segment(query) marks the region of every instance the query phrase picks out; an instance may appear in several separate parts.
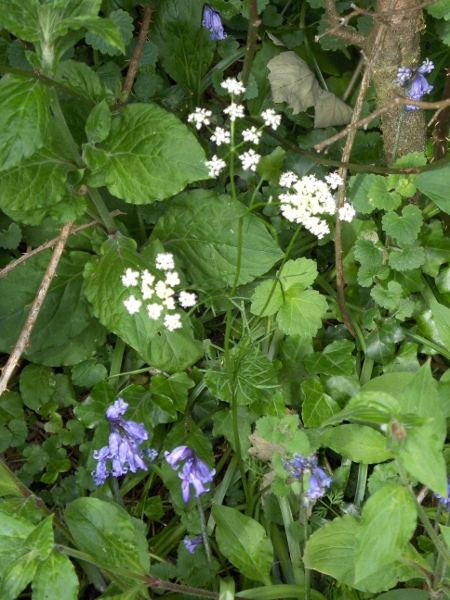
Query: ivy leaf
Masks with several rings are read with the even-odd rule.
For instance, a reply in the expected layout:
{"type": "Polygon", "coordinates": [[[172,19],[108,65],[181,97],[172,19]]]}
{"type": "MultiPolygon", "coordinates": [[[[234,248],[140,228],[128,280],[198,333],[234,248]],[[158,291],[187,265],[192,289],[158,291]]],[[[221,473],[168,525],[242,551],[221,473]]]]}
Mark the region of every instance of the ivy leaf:
{"type": "Polygon", "coordinates": [[[425,263],[425,253],[423,248],[419,246],[413,246],[411,247],[406,247],[400,250],[392,249],[389,254],[388,264],[395,270],[403,272],[418,268],[425,263]]]}
{"type": "Polygon", "coordinates": [[[393,191],[389,191],[388,182],[387,178],[380,176],[376,176],[376,179],[370,188],[369,193],[369,202],[373,203],[374,207],[381,210],[394,210],[400,206],[401,202],[401,195],[393,191]]]}
{"type": "Polygon", "coordinates": [[[387,286],[387,289],[379,284],[375,286],[371,291],[371,295],[375,302],[382,307],[388,310],[392,311],[396,309],[399,303],[403,293],[402,287],[399,283],[394,281],[390,281],[387,286]]]}
{"type": "Polygon", "coordinates": [[[91,169],[104,173],[105,183],[111,194],[134,204],[149,204],[155,200],[162,200],[179,192],[189,183],[208,178],[208,171],[205,165],[205,156],[202,148],[188,128],[173,115],[156,105],[133,104],[124,107],[112,120],[110,135],[103,143],[89,153],[85,153],[85,159],[91,169]]]}
{"type": "Polygon", "coordinates": [[[423,222],[421,210],[416,206],[412,205],[408,205],[403,208],[401,218],[396,212],[389,212],[384,215],[382,219],[382,225],[386,234],[396,239],[397,243],[402,247],[409,246],[416,240],[423,222]]]}
{"type": "Polygon", "coordinates": [[[85,37],[86,43],[92,46],[95,50],[99,50],[102,54],[106,54],[112,56],[116,56],[124,53],[126,47],[133,37],[134,28],[133,19],[129,13],[121,9],[110,12],[109,20],[97,18],[84,19],[83,25],[89,30],[85,37]]]}

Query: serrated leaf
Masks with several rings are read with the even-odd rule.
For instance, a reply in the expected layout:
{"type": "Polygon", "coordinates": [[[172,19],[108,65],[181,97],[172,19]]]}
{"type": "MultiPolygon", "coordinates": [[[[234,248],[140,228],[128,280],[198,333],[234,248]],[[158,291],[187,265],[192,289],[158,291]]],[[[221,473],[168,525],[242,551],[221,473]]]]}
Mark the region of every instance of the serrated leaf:
{"type": "Polygon", "coordinates": [[[32,584],[34,600],[77,600],[78,596],[79,582],[73,565],[69,559],[58,551],[54,550],[46,560],[39,564],[32,584]]]}
{"type": "MultiPolygon", "coordinates": [[[[0,231],[0,247],[6,249],[16,249],[20,243],[22,238],[22,233],[19,225],[15,222],[11,223],[6,231],[0,231]]],[[[1,176],[0,179],[1,182],[1,176]]]]}
{"type": "Polygon", "coordinates": [[[301,384],[301,388],[304,395],[305,399],[302,405],[302,419],[305,427],[319,427],[327,420],[339,412],[340,407],[332,398],[325,393],[321,384],[317,379],[309,379],[301,384]]]}
{"type": "Polygon", "coordinates": [[[354,110],[346,104],[334,94],[324,89],[320,89],[315,98],[314,110],[315,108],[314,125],[315,128],[326,128],[332,126],[337,126],[344,125],[350,122],[354,110]]]}
{"type": "Polygon", "coordinates": [[[59,63],[55,76],[56,81],[60,82],[72,89],[78,92],[82,92],[84,96],[96,103],[105,100],[106,92],[97,73],[85,63],[72,60],[67,60],[59,63]]]}
{"type": "Polygon", "coordinates": [[[379,284],[375,286],[371,291],[371,295],[375,302],[382,307],[392,311],[396,309],[401,298],[403,293],[402,287],[399,283],[394,281],[389,281],[387,287],[387,289],[379,284]]]}
{"type": "Polygon", "coordinates": [[[14,34],[18,38],[28,41],[33,42],[39,41],[41,35],[37,11],[39,6],[38,0],[32,0],[25,4],[19,0],[0,0],[0,13],[2,17],[1,21],[4,27],[14,34]]]}
{"type": "Polygon", "coordinates": [[[229,507],[214,505],[212,509],[212,515],[216,523],[216,538],[220,551],[231,563],[237,567],[244,576],[257,581],[263,581],[266,585],[270,585],[270,572],[273,560],[273,550],[272,545],[262,525],[253,519],[244,515],[237,510],[229,507]]]}
{"type": "Polygon", "coordinates": [[[85,156],[91,170],[104,172],[105,183],[112,194],[134,204],[148,204],[156,200],[162,200],[179,192],[189,183],[208,178],[208,170],[205,165],[205,156],[202,148],[188,128],[174,116],[156,105],[134,104],[124,107],[112,121],[110,134],[104,142],[98,145],[99,152],[85,156]],[[105,155],[108,159],[105,165],[105,155]]]}
{"type": "Polygon", "coordinates": [[[400,206],[401,202],[401,196],[397,193],[393,191],[389,191],[387,178],[376,175],[376,179],[371,186],[369,192],[369,202],[376,208],[382,210],[394,210],[400,206]]]}
{"type": "Polygon", "coordinates": [[[355,555],[355,582],[360,581],[400,558],[417,525],[417,511],[415,502],[407,487],[396,485],[387,485],[369,498],[362,511],[361,521],[356,534],[355,555]]]}
{"type": "Polygon", "coordinates": [[[50,124],[49,96],[48,87],[37,80],[10,74],[5,74],[0,81],[0,172],[16,166],[23,160],[31,156],[46,143],[49,134],[50,124]]]}
{"type": "Polygon", "coordinates": [[[110,12],[109,20],[97,18],[85,19],[83,24],[89,31],[86,36],[86,42],[94,48],[105,54],[112,56],[116,56],[124,53],[126,47],[133,37],[134,28],[133,19],[129,13],[121,9],[110,12]]]}
{"type": "MultiPolygon", "coordinates": [[[[213,190],[197,190],[181,194],[172,201],[167,212],[158,222],[154,229],[152,239],[168,240],[165,243],[166,248],[172,250],[176,256],[184,259],[189,277],[199,285],[222,288],[233,284],[236,273],[236,267],[238,259],[238,229],[236,221],[236,208],[231,198],[226,195],[217,195],[213,190]]],[[[241,256],[239,284],[247,283],[267,272],[283,255],[271,236],[261,221],[253,215],[246,215],[243,219],[243,243],[241,256]]],[[[238,203],[239,211],[244,212],[245,206],[238,203]]]]}
{"type": "Polygon", "coordinates": [[[371,264],[367,264],[361,265],[359,269],[358,268],[357,278],[359,285],[363,287],[371,287],[374,282],[386,280],[392,270],[386,265],[376,265],[369,263],[371,264]]]}
{"type": "Polygon", "coordinates": [[[314,336],[322,325],[322,320],[328,307],[325,297],[315,290],[298,291],[292,288],[286,293],[286,302],[280,307],[277,317],[277,321],[281,331],[289,335],[299,335],[305,338],[314,336]]]}
{"type": "Polygon", "coordinates": [[[391,249],[389,256],[388,263],[394,270],[403,272],[418,268],[425,263],[425,253],[423,248],[418,246],[413,246],[411,247],[406,247],[402,249],[391,249]]]}
{"type": "Polygon", "coordinates": [[[447,20],[450,18],[450,0],[440,0],[433,4],[426,7],[427,12],[436,18],[443,18],[447,20]]]}
{"type": "Polygon", "coordinates": [[[399,245],[403,247],[411,245],[417,237],[423,222],[422,214],[419,208],[414,205],[408,205],[402,209],[402,216],[400,216],[394,212],[389,212],[384,215],[382,221],[383,228],[386,234],[396,239],[399,245]]]}

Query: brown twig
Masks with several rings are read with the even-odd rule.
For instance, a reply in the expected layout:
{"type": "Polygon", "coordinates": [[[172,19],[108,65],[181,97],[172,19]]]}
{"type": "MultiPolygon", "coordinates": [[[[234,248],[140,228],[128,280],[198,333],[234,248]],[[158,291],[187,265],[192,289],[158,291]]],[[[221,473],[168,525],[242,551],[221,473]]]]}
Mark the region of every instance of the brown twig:
{"type": "Polygon", "coordinates": [[[331,34],[346,41],[350,44],[363,48],[367,40],[366,36],[358,33],[355,31],[351,31],[343,28],[346,22],[346,18],[341,16],[339,12],[337,11],[334,0],[325,0],[326,15],[328,20],[329,28],[323,35],[331,34]]]}
{"type": "MultiPolygon", "coordinates": [[[[7,275],[17,267],[38,254],[54,246],[59,241],[59,236],[43,244],[31,251],[25,254],[12,263],[0,270],[0,278],[4,277],[7,275]]],[[[70,235],[74,235],[93,226],[101,224],[97,219],[71,229],[70,235]]],[[[118,209],[110,213],[111,217],[114,217],[124,213],[118,209]]]]}
{"type": "Polygon", "coordinates": [[[151,5],[146,5],[144,8],[144,12],[140,29],[136,45],[128,69],[122,91],[120,104],[124,104],[128,101],[139,65],[140,60],[148,33],[151,21],[151,17],[154,10],[151,5]]]}
{"type": "Polygon", "coordinates": [[[340,132],[316,145],[314,148],[317,152],[322,152],[321,151],[335,142],[347,136],[350,132],[362,127],[367,126],[372,120],[381,115],[388,112],[397,105],[411,105],[426,109],[438,109],[428,124],[429,127],[432,123],[443,110],[450,106],[450,98],[445,100],[434,102],[414,101],[408,98],[399,96],[388,103],[381,108],[374,111],[367,117],[354,122],[353,121],[344,129],[340,132]]]}
{"type": "MultiPolygon", "coordinates": [[[[356,338],[356,333],[351,321],[346,305],[345,298],[345,282],[343,270],[342,220],[340,219],[339,210],[344,206],[346,188],[345,183],[348,172],[346,168],[341,168],[338,172],[344,182],[339,186],[336,213],[335,244],[336,276],[336,286],[337,298],[341,314],[343,321],[351,335],[356,338]]],[[[377,55],[381,47],[386,31],[386,26],[382,24],[377,24],[378,30],[375,40],[374,47],[364,73],[352,117],[352,124],[358,121],[362,110],[364,101],[369,87],[377,55]]],[[[348,134],[345,146],[342,155],[342,161],[345,162],[349,161],[357,129],[353,127],[348,134]]]]}
{"type": "Polygon", "coordinates": [[[258,19],[257,0],[249,0],[249,24],[247,38],[246,52],[242,72],[242,76],[241,80],[244,86],[247,86],[249,79],[252,66],[256,52],[257,30],[262,21],[258,19]]]}
{"type": "Polygon", "coordinates": [[[59,237],[54,249],[53,254],[39,289],[31,306],[29,314],[24,325],[14,348],[6,364],[2,370],[2,375],[0,379],[0,396],[7,390],[7,386],[21,356],[29,343],[30,336],[35,323],[53,279],[65,245],[70,234],[73,223],[73,220],[63,226],[59,237]]]}
{"type": "MultiPolygon", "coordinates": [[[[450,105],[441,111],[439,120],[436,123],[433,133],[433,160],[440,160],[445,156],[447,147],[447,138],[450,127],[450,105]]],[[[445,84],[442,98],[448,101],[450,98],[450,72],[448,68],[447,70],[445,84]]]]}

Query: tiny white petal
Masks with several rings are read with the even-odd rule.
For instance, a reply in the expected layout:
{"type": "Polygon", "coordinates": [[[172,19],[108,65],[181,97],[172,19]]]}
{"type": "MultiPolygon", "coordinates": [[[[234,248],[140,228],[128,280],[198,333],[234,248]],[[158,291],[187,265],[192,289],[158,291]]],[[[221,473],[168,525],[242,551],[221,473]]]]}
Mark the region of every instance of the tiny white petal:
{"type": "Polygon", "coordinates": [[[124,304],[130,314],[133,314],[139,312],[140,307],[142,303],[142,302],[138,300],[133,296],[135,295],[131,295],[128,299],[124,301],[124,304]]]}
{"type": "Polygon", "coordinates": [[[180,315],[178,314],[169,314],[165,316],[164,321],[164,326],[171,332],[175,330],[176,329],[182,328],[182,324],[180,315]]]}
{"type": "Polygon", "coordinates": [[[131,268],[127,268],[125,272],[125,275],[122,276],[122,282],[125,287],[136,286],[139,275],[139,272],[137,271],[132,270],[131,268]]]}
{"type": "Polygon", "coordinates": [[[195,306],[197,299],[196,294],[183,291],[179,293],[179,303],[183,308],[187,308],[195,306]]]}
{"type": "Polygon", "coordinates": [[[157,303],[154,303],[147,305],[147,309],[149,317],[154,320],[157,320],[160,316],[163,311],[163,306],[157,303]]]}
{"type": "Polygon", "coordinates": [[[172,253],[159,253],[156,257],[156,266],[158,269],[167,270],[173,270],[175,267],[174,258],[172,253]]]}

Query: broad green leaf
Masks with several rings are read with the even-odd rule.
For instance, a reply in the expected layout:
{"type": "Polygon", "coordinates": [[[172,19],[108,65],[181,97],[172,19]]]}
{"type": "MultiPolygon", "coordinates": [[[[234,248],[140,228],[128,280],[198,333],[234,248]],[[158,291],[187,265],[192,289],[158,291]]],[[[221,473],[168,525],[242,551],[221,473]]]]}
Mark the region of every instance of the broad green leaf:
{"type": "Polygon", "coordinates": [[[262,156],[257,166],[257,172],[260,177],[268,181],[270,185],[278,186],[279,180],[286,155],[286,151],[279,146],[274,149],[270,155],[262,156]]]}
{"type": "Polygon", "coordinates": [[[105,140],[109,134],[111,126],[111,113],[105,100],[103,100],[95,106],[88,118],[85,129],[89,142],[93,144],[101,142],[105,140]]]}
{"type": "Polygon", "coordinates": [[[422,267],[423,272],[430,275],[432,277],[436,277],[439,273],[440,269],[442,265],[450,262],[450,241],[444,233],[442,223],[434,219],[430,224],[424,225],[422,229],[423,233],[420,236],[420,241],[425,250],[425,263],[422,267]]]}
{"type": "Polygon", "coordinates": [[[51,368],[40,365],[28,364],[22,371],[20,375],[20,389],[24,404],[33,410],[37,411],[52,398],[56,384],[56,379],[55,374],[51,368]]]}
{"type": "MultiPolygon", "coordinates": [[[[108,239],[103,246],[101,258],[94,258],[86,269],[85,294],[93,306],[93,311],[103,325],[118,335],[141,355],[148,364],[169,372],[181,371],[193,364],[204,354],[201,343],[194,340],[190,320],[186,313],[179,308],[183,328],[170,332],[163,325],[165,310],[157,320],[150,318],[143,302],[136,314],[130,314],[124,304],[131,296],[143,298],[139,287],[125,287],[122,282],[122,278],[127,268],[141,273],[146,269],[153,272],[158,278],[162,275],[153,268],[136,252],[133,242],[119,233],[108,239]]],[[[157,302],[162,305],[162,300],[153,296],[151,302],[157,302]]]]}
{"type": "Polygon", "coordinates": [[[424,248],[417,246],[413,246],[411,247],[406,247],[401,250],[395,249],[391,249],[388,262],[390,267],[391,267],[395,270],[403,272],[418,268],[425,263],[425,257],[424,248]]]}
{"type": "Polygon", "coordinates": [[[378,236],[375,234],[376,241],[371,237],[370,239],[364,238],[360,238],[355,242],[354,251],[355,259],[363,265],[366,266],[370,265],[376,267],[381,267],[386,261],[386,257],[387,257],[385,249],[378,240],[378,236]]]}
{"type": "Polygon", "coordinates": [[[46,143],[49,133],[50,123],[49,94],[48,87],[37,80],[10,74],[5,74],[0,81],[0,172],[16,166],[23,160],[31,156],[46,143]]]}
{"type": "Polygon", "coordinates": [[[92,358],[73,366],[71,372],[71,376],[73,384],[80,387],[91,388],[101,381],[106,379],[108,375],[108,371],[104,365],[97,362],[95,358],[92,358]]]}
{"type": "Polygon", "coordinates": [[[406,589],[399,589],[390,591],[381,595],[377,596],[377,600],[429,600],[429,591],[412,588],[408,588],[406,589]]]}
{"type": "Polygon", "coordinates": [[[272,98],[275,103],[281,103],[286,102],[288,107],[292,109],[294,115],[306,111],[309,107],[314,106],[320,87],[318,82],[314,74],[310,69],[306,62],[302,59],[294,52],[284,52],[279,55],[271,59],[267,65],[270,72],[268,78],[270,82],[272,93],[272,98]]]}
{"type": "Polygon", "coordinates": [[[234,348],[230,353],[230,369],[233,377],[229,377],[226,365],[208,369],[205,373],[204,380],[207,387],[214,395],[223,401],[231,403],[235,393],[238,406],[250,406],[251,410],[259,414],[264,414],[264,406],[267,412],[280,388],[273,365],[258,348],[255,346],[246,350],[241,356],[240,347],[234,348]]]}
{"type": "MultiPolygon", "coordinates": [[[[11,222],[7,230],[0,231],[0,248],[9,249],[13,250],[17,249],[22,239],[22,235],[20,227],[17,223],[11,222]]],[[[0,179],[1,182],[1,176],[0,179]]]]}
{"type": "Polygon", "coordinates": [[[326,574],[351,587],[361,591],[375,593],[384,591],[395,586],[399,580],[406,580],[418,575],[418,571],[409,567],[404,567],[400,561],[394,561],[390,564],[384,565],[380,570],[357,582],[355,580],[355,567],[357,559],[355,548],[359,525],[357,519],[349,514],[338,518],[313,533],[307,543],[304,558],[304,562],[306,567],[326,574]]]}
{"type": "Polygon", "coordinates": [[[162,375],[152,376],[150,384],[150,389],[153,396],[157,395],[169,398],[174,405],[177,411],[184,413],[185,411],[188,400],[188,392],[195,384],[186,373],[176,373],[168,378],[162,375]]]}
{"type": "Polygon", "coordinates": [[[20,594],[31,582],[35,574],[40,561],[39,556],[32,552],[27,552],[24,548],[21,553],[16,559],[9,563],[2,575],[2,580],[0,586],[0,597],[4,600],[16,600],[20,594]]]}
{"type": "Polygon", "coordinates": [[[33,592],[33,600],[77,600],[78,596],[79,582],[73,565],[67,557],[56,550],[54,550],[47,559],[39,564],[32,584],[33,592]]]}
{"type": "Polygon", "coordinates": [[[86,36],[86,42],[96,49],[100,50],[103,54],[107,54],[112,56],[116,55],[125,54],[125,49],[133,37],[133,18],[125,11],[119,9],[109,14],[109,19],[103,19],[99,17],[79,17],[68,21],[71,28],[85,27],[89,32],[86,36]]]}
{"type": "Polygon", "coordinates": [[[379,176],[378,175],[369,190],[369,200],[374,207],[381,210],[394,210],[400,206],[401,202],[401,196],[395,192],[389,191],[388,182],[387,178],[379,176]]]}
{"type": "Polygon", "coordinates": [[[107,139],[90,153],[85,153],[85,160],[92,170],[104,173],[105,184],[112,194],[134,204],[149,204],[155,200],[163,200],[179,192],[190,183],[208,178],[208,171],[205,165],[205,156],[202,148],[188,128],[173,115],[156,105],[142,104],[132,104],[124,107],[112,120],[111,130],[107,139]]]}
{"type": "Polygon", "coordinates": [[[164,69],[171,78],[178,84],[184,84],[193,92],[197,93],[200,78],[206,73],[212,61],[214,44],[210,39],[210,32],[201,25],[203,5],[195,0],[166,0],[156,13],[152,39],[158,47],[164,69]],[[195,64],[195,68],[191,67],[195,64]]]}
{"type": "Polygon", "coordinates": [[[415,182],[419,190],[434,202],[440,209],[450,215],[450,166],[445,166],[445,167],[424,172],[418,175],[415,182]]]}
{"type": "MultiPolygon", "coordinates": [[[[172,201],[168,210],[159,220],[153,231],[152,239],[159,239],[164,242],[165,247],[184,260],[188,277],[198,285],[221,288],[233,285],[237,268],[239,242],[237,218],[235,206],[231,198],[225,195],[218,195],[212,190],[198,190],[182,194],[172,201]]],[[[266,273],[283,255],[261,220],[253,215],[243,216],[242,251],[238,284],[247,283],[266,273]]],[[[239,202],[238,207],[241,213],[247,209],[239,202]]]]}
{"type": "Polygon", "coordinates": [[[65,520],[77,544],[81,550],[90,554],[107,567],[112,568],[119,566],[140,573],[149,567],[149,559],[146,540],[142,530],[134,524],[132,518],[118,505],[91,497],[84,497],[76,500],[68,505],[65,511],[65,520]]]}
{"type": "Polygon", "coordinates": [[[401,247],[410,246],[417,237],[423,222],[421,210],[416,205],[408,205],[403,208],[401,216],[394,212],[389,212],[384,215],[382,221],[383,228],[386,234],[396,239],[396,240],[401,247]]]}
{"type": "Polygon", "coordinates": [[[39,556],[40,560],[46,560],[49,556],[53,548],[54,543],[53,522],[53,515],[51,515],[37,525],[30,533],[23,544],[26,549],[35,555],[39,556]]]}
{"type": "Polygon", "coordinates": [[[377,424],[381,424],[389,422],[393,414],[399,413],[400,406],[396,398],[385,392],[380,390],[375,391],[369,390],[367,392],[365,388],[359,393],[353,397],[342,411],[328,420],[329,424],[334,423],[338,423],[343,420],[354,420],[377,424]]]}
{"type": "MultiPolygon", "coordinates": [[[[85,97],[89,98],[92,102],[99,103],[104,100],[107,92],[98,75],[94,70],[85,63],[72,60],[67,60],[59,63],[55,77],[56,81],[60,82],[72,89],[78,92],[82,92],[85,97]]],[[[97,106],[93,111],[98,110],[97,106]]],[[[95,140],[99,142],[104,140],[95,140]]]]}
{"type": "Polygon", "coordinates": [[[38,8],[40,4],[39,0],[30,0],[25,3],[20,0],[0,0],[0,13],[2,17],[1,21],[3,26],[11,32],[18,38],[31,42],[37,42],[40,38],[40,29],[37,12],[38,8]]]}
{"type": "Polygon", "coordinates": [[[94,388],[86,399],[74,408],[74,412],[77,418],[85,427],[90,428],[96,427],[105,420],[105,414],[106,410],[114,401],[117,395],[115,389],[105,381],[100,381],[94,388]]]}
{"type": "Polygon", "coordinates": [[[273,561],[273,550],[272,545],[262,525],[253,519],[244,515],[237,510],[229,507],[214,505],[212,509],[212,515],[216,523],[216,538],[220,551],[232,564],[238,568],[243,575],[251,579],[264,582],[266,585],[270,585],[270,573],[273,561]]]}
{"type": "Polygon", "coordinates": [[[378,491],[365,503],[356,535],[355,552],[355,582],[359,582],[400,558],[407,543],[412,536],[417,525],[417,512],[415,501],[407,487],[395,485],[387,485],[378,491]]]}
{"type": "MultiPolygon", "coordinates": [[[[15,496],[22,497],[23,495],[20,487],[20,483],[0,459],[0,497],[9,496],[15,496]]],[[[0,529],[1,532],[1,526],[0,529]]]]}
{"type": "Polygon", "coordinates": [[[345,424],[333,428],[325,432],[323,436],[323,442],[333,450],[338,453],[354,462],[368,464],[383,462],[394,457],[386,448],[386,439],[384,435],[372,428],[364,425],[345,424]]]}
{"type": "Polygon", "coordinates": [[[372,186],[375,181],[377,176],[373,174],[359,174],[354,177],[350,177],[349,182],[349,186],[348,199],[357,211],[364,214],[371,214],[375,209],[375,207],[369,193],[372,186]]]}
{"type": "Polygon", "coordinates": [[[350,107],[337,96],[329,91],[320,88],[315,98],[314,110],[315,108],[314,125],[315,128],[326,128],[332,126],[337,126],[344,125],[350,122],[353,111],[354,110],[350,107]]]}
{"type": "Polygon", "coordinates": [[[380,284],[377,284],[371,291],[371,295],[375,302],[382,307],[392,311],[396,309],[400,300],[402,296],[403,290],[401,285],[397,282],[393,281],[388,281],[387,289],[380,284]]]}
{"type": "MultiPolygon", "coordinates": [[[[24,355],[30,361],[51,366],[71,365],[91,357],[95,349],[103,343],[105,333],[103,328],[91,315],[88,303],[81,292],[83,281],[82,273],[86,262],[90,255],[83,252],[63,253],[58,266],[57,274],[52,283],[31,335],[31,342],[24,355]]],[[[0,351],[9,353],[17,340],[17,334],[21,329],[29,312],[29,308],[42,281],[52,253],[48,250],[37,255],[18,267],[5,278],[0,279],[0,351]]]]}
{"type": "Polygon", "coordinates": [[[328,419],[339,412],[339,405],[330,396],[325,393],[321,384],[317,379],[309,379],[301,384],[301,388],[305,398],[302,405],[302,419],[305,427],[319,427],[328,419]]]}
{"type": "Polygon", "coordinates": [[[23,543],[34,529],[34,524],[24,518],[14,515],[10,515],[0,510],[0,572],[2,576],[5,569],[9,562],[15,559],[19,552],[23,543]]]}
{"type": "Polygon", "coordinates": [[[434,321],[439,333],[439,335],[445,345],[446,349],[450,349],[450,309],[447,307],[435,301],[431,301],[430,305],[433,315],[434,321]]]}
{"type": "Polygon", "coordinates": [[[305,358],[305,364],[308,370],[311,374],[338,375],[353,375],[355,359],[352,355],[354,348],[354,344],[347,340],[338,340],[328,345],[321,353],[318,352],[305,358]]]}
{"type": "Polygon", "coordinates": [[[436,18],[441,19],[439,18],[450,19],[450,0],[440,0],[433,4],[426,7],[427,12],[428,12],[436,18]]]}
{"type": "Polygon", "coordinates": [[[303,337],[313,337],[322,325],[322,319],[325,315],[328,306],[325,297],[315,290],[296,291],[293,287],[286,293],[286,302],[283,304],[278,312],[277,321],[281,331],[289,335],[293,335],[297,334],[303,337]]]}

